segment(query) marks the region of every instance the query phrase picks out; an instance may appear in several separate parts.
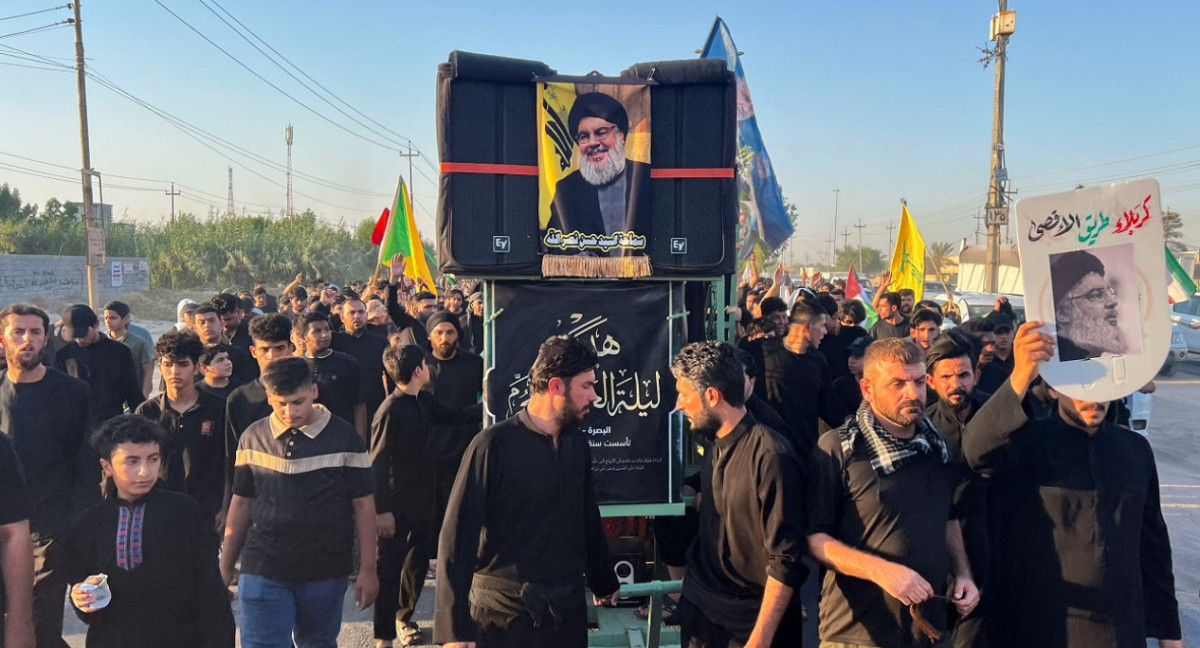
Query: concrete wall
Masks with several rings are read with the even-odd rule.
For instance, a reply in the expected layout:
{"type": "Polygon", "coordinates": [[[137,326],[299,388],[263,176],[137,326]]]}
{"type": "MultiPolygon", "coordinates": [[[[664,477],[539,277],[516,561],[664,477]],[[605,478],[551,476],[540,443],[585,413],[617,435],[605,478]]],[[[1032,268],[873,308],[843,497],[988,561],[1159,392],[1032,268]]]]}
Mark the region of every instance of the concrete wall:
{"type": "MultiPolygon", "coordinates": [[[[77,300],[86,304],[87,288],[84,257],[41,255],[0,255],[0,305],[37,299],[48,300],[77,300]]],[[[120,257],[109,257],[106,264],[98,269],[96,283],[98,304],[126,293],[149,290],[150,285],[147,259],[120,257]],[[118,264],[119,272],[114,273],[114,264],[118,264]]]]}

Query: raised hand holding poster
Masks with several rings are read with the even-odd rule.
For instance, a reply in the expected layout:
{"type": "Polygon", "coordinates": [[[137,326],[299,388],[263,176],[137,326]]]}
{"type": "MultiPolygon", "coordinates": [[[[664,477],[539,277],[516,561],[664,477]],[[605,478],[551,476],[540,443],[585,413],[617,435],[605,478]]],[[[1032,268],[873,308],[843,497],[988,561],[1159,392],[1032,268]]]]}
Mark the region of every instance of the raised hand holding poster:
{"type": "Polygon", "coordinates": [[[1041,374],[1052,388],[1071,397],[1093,401],[1105,401],[1125,397],[1153,379],[1168,352],[1170,332],[1159,186],[1153,178],[1024,199],[1015,204],[1015,224],[1023,274],[1027,319],[1044,322],[1046,332],[1056,337],[1056,356],[1042,366],[1041,374]]]}

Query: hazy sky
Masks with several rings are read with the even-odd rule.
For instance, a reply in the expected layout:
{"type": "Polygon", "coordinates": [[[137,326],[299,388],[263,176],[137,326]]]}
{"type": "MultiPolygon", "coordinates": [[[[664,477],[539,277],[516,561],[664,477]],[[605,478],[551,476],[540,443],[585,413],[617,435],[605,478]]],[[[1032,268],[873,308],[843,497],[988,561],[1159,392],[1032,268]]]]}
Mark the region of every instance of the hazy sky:
{"type": "MultiPolygon", "coordinates": [[[[284,209],[285,125],[294,125],[295,204],[336,222],[376,218],[409,166],[396,143],[411,140],[424,157],[414,161],[416,207],[422,232],[431,239],[436,195],[435,66],[456,49],[544,61],[564,74],[594,71],[614,75],[635,62],[694,57],[718,14],[725,19],[740,50],[763,135],[785,195],[802,214],[794,260],[824,260],[833,226],[836,187],[839,235],[861,220],[864,244],[885,247],[903,196],[927,241],[973,241],[989,178],[993,72],[978,62],[996,4],[979,0],[819,2],[624,2],[589,3],[254,0],[83,0],[83,30],[89,67],[88,97],[93,167],[104,174],[104,199],[125,219],[156,221],[170,212],[169,181],[178,183],[177,210],[201,214],[226,208],[227,166],[233,163],[236,206],[251,213],[284,209]],[[325,97],[372,130],[362,127],[293,80],[217,18],[221,6],[294,65],[350,105],[325,97]],[[254,159],[209,141],[215,153],[140,104],[102,85],[106,79],[137,99],[241,148],[254,159]],[[243,68],[172,15],[164,6],[299,103],[243,68]]],[[[1008,170],[1019,197],[1148,176],[1161,181],[1164,207],[1182,212],[1186,224],[1200,215],[1200,55],[1190,44],[1200,15],[1195,2],[1012,1],[1018,26],[1009,48],[1005,136],[1008,170]]],[[[73,31],[65,26],[39,33],[5,36],[67,19],[66,9],[17,18],[6,17],[49,8],[53,0],[11,0],[0,9],[0,180],[20,189],[25,201],[79,200],[79,128],[75,74],[9,48],[73,66],[73,31]]],[[[1185,229],[1189,245],[1200,246],[1200,224],[1185,229]]]]}

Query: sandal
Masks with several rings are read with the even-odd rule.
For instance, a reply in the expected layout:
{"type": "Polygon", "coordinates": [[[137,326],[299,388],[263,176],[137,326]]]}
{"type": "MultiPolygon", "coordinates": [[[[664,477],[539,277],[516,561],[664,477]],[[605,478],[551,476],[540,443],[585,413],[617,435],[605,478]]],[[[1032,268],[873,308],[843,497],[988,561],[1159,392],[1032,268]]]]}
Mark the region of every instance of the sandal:
{"type": "MultiPolygon", "coordinates": [[[[664,596],[662,600],[663,615],[661,619],[664,624],[669,625],[677,625],[678,606],[676,602],[668,596],[664,596]]],[[[649,615],[649,610],[647,606],[641,606],[633,613],[637,618],[647,620],[649,615]]]]}
{"type": "Polygon", "coordinates": [[[422,628],[412,623],[402,626],[401,631],[400,642],[402,646],[411,646],[419,644],[423,638],[422,628]]]}

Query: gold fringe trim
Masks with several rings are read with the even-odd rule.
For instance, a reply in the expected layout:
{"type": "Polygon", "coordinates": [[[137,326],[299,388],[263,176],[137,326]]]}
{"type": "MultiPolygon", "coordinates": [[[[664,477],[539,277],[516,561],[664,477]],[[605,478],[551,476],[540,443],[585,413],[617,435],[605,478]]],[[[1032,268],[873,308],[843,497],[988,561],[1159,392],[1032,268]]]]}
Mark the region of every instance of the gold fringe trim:
{"type": "Polygon", "coordinates": [[[631,278],[652,276],[652,267],[648,256],[593,257],[589,256],[547,254],[543,256],[542,273],[545,277],[617,278],[631,278]]]}

